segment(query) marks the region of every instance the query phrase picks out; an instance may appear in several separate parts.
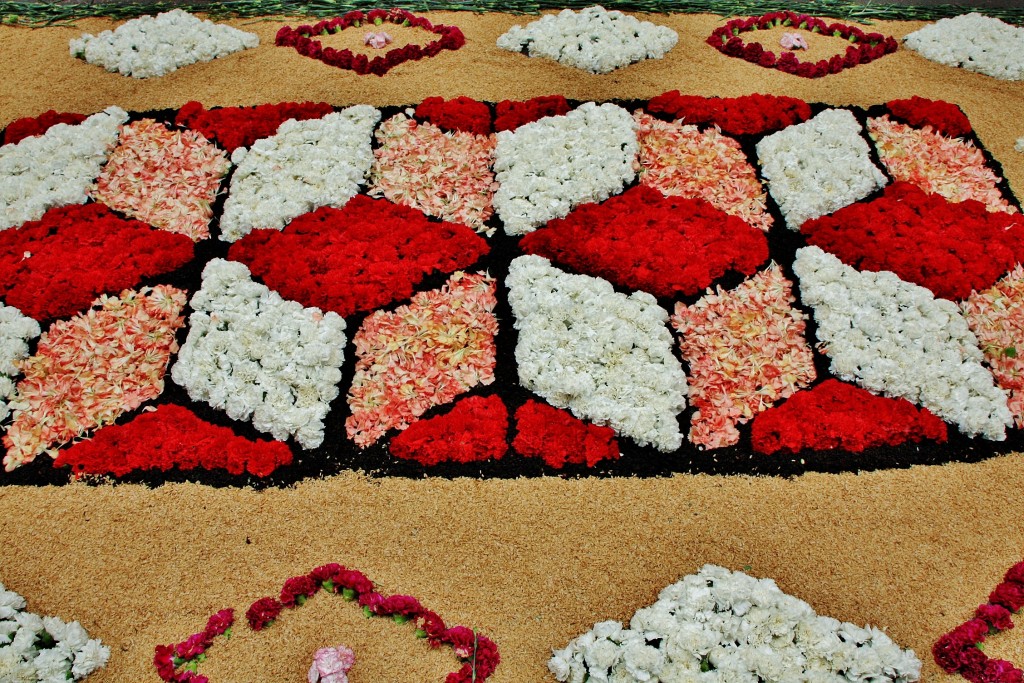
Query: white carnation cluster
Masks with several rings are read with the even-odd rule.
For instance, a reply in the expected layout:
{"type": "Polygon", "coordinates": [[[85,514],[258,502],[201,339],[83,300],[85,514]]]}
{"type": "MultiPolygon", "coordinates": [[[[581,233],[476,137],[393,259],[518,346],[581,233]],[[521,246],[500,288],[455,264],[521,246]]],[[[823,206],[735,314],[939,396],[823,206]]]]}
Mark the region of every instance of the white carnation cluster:
{"type": "Polygon", "coordinates": [[[800,248],[792,268],[799,278],[802,302],[814,309],[818,340],[831,360],[830,371],[842,380],[853,382],[874,393],[903,398],[923,406],[947,422],[955,423],[968,436],[980,435],[989,440],[1004,440],[1005,428],[1013,424],[1005,390],[998,388],[990,371],[982,366],[983,353],[955,303],[935,297],[928,289],[902,280],[891,272],[860,272],[817,247],[800,248]]]}
{"type": "Polygon", "coordinates": [[[220,224],[222,240],[234,242],[255,229],[268,228],[281,229],[295,217],[324,206],[339,208],[358,192],[372,165],[371,135],[382,114],[370,105],[356,105],[317,119],[298,121],[291,119],[282,123],[274,136],[258,140],[248,150],[239,146],[230,159],[237,167],[232,177],[220,224]]]}
{"type": "Polygon", "coordinates": [[[0,229],[15,227],[27,221],[40,219],[49,208],[85,203],[92,185],[117,143],[121,124],[128,120],[128,114],[121,108],[112,106],[76,125],[58,124],[50,128],[43,135],[28,137],[17,143],[0,147],[0,229]]]}
{"type": "Polygon", "coordinates": [[[904,37],[904,44],[927,59],[944,65],[962,68],[1003,80],[1024,80],[1024,29],[975,12],[954,17],[942,19],[904,37]]]}
{"type": "Polygon", "coordinates": [[[0,680],[9,683],[65,683],[69,680],[81,680],[96,670],[105,666],[109,658],[109,649],[98,640],[89,638],[88,634],[78,621],[67,623],[56,617],[41,617],[25,610],[26,603],[23,597],[0,584],[0,680]]]}
{"type": "Polygon", "coordinates": [[[516,25],[497,39],[497,47],[519,53],[525,49],[530,57],[545,57],[566,65],[598,74],[605,74],[632,63],[647,59],[660,59],[677,44],[678,36],[674,30],[645,21],[640,21],[617,10],[609,11],[600,6],[591,6],[577,13],[567,8],[556,15],[547,15],[524,26],[516,25]]]}
{"type": "Polygon", "coordinates": [[[1014,147],[1015,151],[1019,152],[1024,153],[1024,136],[1017,139],[1014,147]]]}
{"type": "Polygon", "coordinates": [[[251,420],[255,428],[284,442],[291,435],[305,449],[315,448],[323,442],[324,422],[332,400],[338,396],[345,342],[345,321],[335,312],[322,313],[319,308],[304,308],[300,303],[286,299],[251,279],[249,269],[240,262],[212,259],[204,269],[201,289],[191,298],[190,332],[171,371],[172,380],[187,389],[192,400],[204,401],[236,420],[251,420]]]}
{"type": "Polygon", "coordinates": [[[679,449],[682,437],[676,416],[685,409],[687,391],[686,378],[680,363],[671,353],[673,340],[667,328],[668,315],[650,294],[638,291],[628,296],[615,292],[609,282],[595,277],[568,274],[556,268],[544,257],[529,255],[516,258],[511,264],[506,284],[518,334],[516,357],[520,383],[560,408],[569,408],[575,415],[610,427],[643,445],[653,445],[664,452],[679,449]]]}
{"type": "Polygon", "coordinates": [[[912,651],[899,648],[884,632],[871,626],[863,627],[816,614],[808,603],[782,592],[772,579],[761,579],[708,564],[698,572],[664,589],[654,605],[638,610],[627,629],[615,621],[602,622],[561,650],[555,650],[548,666],[557,680],[572,683],[638,683],[836,683],[872,681],[876,683],[909,683],[920,680],[921,663],[912,651]]]}
{"type": "Polygon", "coordinates": [[[14,362],[27,358],[29,354],[29,341],[41,335],[41,329],[39,323],[33,319],[24,315],[17,308],[0,304],[0,421],[5,420],[11,411],[7,402],[14,396],[16,387],[14,379],[20,372],[14,362]]]}
{"type": "Polygon", "coordinates": [[[790,229],[798,230],[805,221],[828,214],[862,199],[887,183],[886,176],[871,162],[869,146],[862,134],[862,128],[852,113],[845,109],[828,109],[809,120],[786,128],[764,138],[755,145],[764,178],[790,229]]]}
{"type": "Polygon", "coordinates": [[[554,218],[564,217],[578,204],[602,201],[619,192],[635,178],[634,161],[639,151],[636,122],[627,111],[615,105],[589,102],[563,116],[547,117],[520,127],[514,131],[502,131],[497,134],[494,169],[499,186],[492,201],[508,235],[523,235],[554,218]]]}
{"type": "Polygon", "coordinates": [[[88,63],[104,67],[108,71],[141,79],[162,76],[193,63],[210,61],[245,49],[257,47],[260,41],[257,35],[202,19],[180,9],[175,9],[155,16],[146,15],[126,22],[114,30],[103,31],[98,35],[85,34],[69,42],[70,56],[83,59],[88,63]]]}

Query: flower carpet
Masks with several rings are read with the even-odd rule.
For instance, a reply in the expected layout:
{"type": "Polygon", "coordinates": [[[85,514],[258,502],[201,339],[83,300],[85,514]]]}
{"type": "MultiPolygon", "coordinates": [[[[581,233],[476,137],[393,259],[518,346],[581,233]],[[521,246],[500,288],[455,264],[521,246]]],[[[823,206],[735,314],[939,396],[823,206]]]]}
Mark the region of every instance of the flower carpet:
{"type": "MultiPolygon", "coordinates": [[[[795,10],[742,19],[646,14],[647,23],[596,7],[524,25],[522,17],[394,10],[267,22],[201,23],[179,13],[155,24],[102,22],[13,34],[5,62],[25,95],[0,106],[9,123],[0,138],[0,458],[0,682],[154,680],[201,683],[237,680],[682,683],[852,680],[1022,683],[1024,656],[1014,624],[1024,606],[1017,463],[1024,448],[1024,218],[1014,192],[1023,176],[1008,105],[1020,86],[951,67],[901,41],[919,25],[814,18],[795,10]],[[60,56],[47,59],[62,87],[43,93],[16,56],[57,32],[60,56]]],[[[989,57],[1017,37],[992,31],[989,57]]]]}

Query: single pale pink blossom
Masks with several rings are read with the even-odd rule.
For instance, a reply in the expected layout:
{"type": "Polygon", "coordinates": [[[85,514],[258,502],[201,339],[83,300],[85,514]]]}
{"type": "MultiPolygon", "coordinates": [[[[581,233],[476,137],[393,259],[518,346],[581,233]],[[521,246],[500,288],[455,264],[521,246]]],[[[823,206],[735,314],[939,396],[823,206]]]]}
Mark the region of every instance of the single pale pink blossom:
{"type": "Polygon", "coordinates": [[[780,40],[780,43],[782,47],[789,50],[808,49],[808,45],[805,38],[799,33],[789,32],[783,34],[780,40]]]}
{"type": "Polygon", "coordinates": [[[308,674],[308,683],[348,683],[347,673],[352,667],[356,659],[353,651],[343,645],[335,647],[322,648],[315,653],[313,663],[308,674]]]}
{"type": "Polygon", "coordinates": [[[385,32],[367,32],[364,37],[364,44],[373,48],[379,49],[384,47],[392,42],[392,38],[385,32]]]}

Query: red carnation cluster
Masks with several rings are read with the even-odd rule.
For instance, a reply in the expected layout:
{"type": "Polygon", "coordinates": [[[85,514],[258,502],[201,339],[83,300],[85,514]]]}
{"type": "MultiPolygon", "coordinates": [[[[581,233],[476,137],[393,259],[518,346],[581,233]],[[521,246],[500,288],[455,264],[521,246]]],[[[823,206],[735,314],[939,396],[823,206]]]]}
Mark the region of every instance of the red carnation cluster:
{"type": "Polygon", "coordinates": [[[789,74],[811,78],[820,77],[862,64],[866,64],[898,49],[898,43],[895,38],[877,33],[866,33],[857,27],[839,23],[829,23],[821,19],[788,11],[780,11],[743,19],[734,19],[715,29],[706,42],[728,56],[737,57],[767,68],[774,68],[789,74]],[[742,33],[779,27],[780,25],[844,39],[851,43],[843,54],[813,63],[801,62],[793,51],[786,51],[779,55],[765,49],[760,43],[746,42],[738,36],[742,33]]]}
{"type": "Polygon", "coordinates": [[[732,269],[749,276],[768,259],[768,246],[764,234],[737,217],[729,215],[702,200],[663,195],[654,189],[639,185],[600,204],[582,204],[565,218],[552,220],[546,226],[523,237],[519,243],[524,252],[540,255],[584,273],[604,278],[620,285],[665,297],[696,294],[732,269]]]}
{"type": "Polygon", "coordinates": [[[614,430],[610,427],[588,424],[567,412],[537,401],[529,400],[515,412],[517,434],[512,445],[515,451],[526,457],[542,458],[545,464],[560,470],[567,464],[585,464],[590,468],[603,460],[619,459],[620,453],[614,430]]]}
{"type": "Polygon", "coordinates": [[[1020,562],[1009,569],[1003,580],[990,595],[987,603],[978,607],[974,617],[941,637],[932,648],[933,655],[937,664],[948,673],[957,673],[973,683],[1024,683],[1024,673],[1008,661],[989,659],[980,646],[988,636],[1013,627],[1012,614],[1024,607],[1024,562],[1020,562]]]}
{"type": "Polygon", "coordinates": [[[208,140],[213,141],[229,152],[233,152],[237,147],[250,147],[256,140],[274,135],[281,123],[289,119],[302,120],[318,119],[333,112],[332,106],[326,103],[305,102],[301,103],[287,102],[276,104],[265,104],[254,107],[228,107],[206,110],[200,102],[190,101],[180,108],[174,123],[199,132],[208,140]]]}
{"type": "Polygon", "coordinates": [[[811,116],[811,107],[804,101],[793,97],[755,94],[733,98],[705,97],[693,95],[681,95],[677,89],[652,98],[645,107],[650,114],[668,114],[673,120],[680,119],[684,124],[699,125],[716,125],[725,133],[731,135],[760,135],[780,130],[790,125],[808,120],[811,116]]]}
{"type": "Polygon", "coordinates": [[[972,200],[952,204],[938,194],[929,194],[909,183],[896,182],[887,187],[883,195],[872,202],[852,204],[831,215],[805,222],[801,227],[810,244],[816,245],[840,258],[843,262],[860,270],[893,272],[903,279],[929,288],[936,296],[955,300],[964,299],[974,290],[980,291],[989,287],[1017,263],[1024,261],[1024,219],[1023,215],[988,211],[985,204],[972,200]]]}
{"type": "Polygon", "coordinates": [[[252,272],[284,297],[346,317],[358,311],[374,310],[393,301],[411,296],[416,285],[433,272],[450,273],[469,266],[490,250],[487,242],[468,227],[448,222],[430,222],[420,211],[358,194],[341,209],[324,207],[295,219],[283,230],[255,230],[231,246],[228,258],[246,263],[252,272]]]}
{"type": "Polygon", "coordinates": [[[878,446],[895,446],[909,441],[916,442],[926,439],[942,442],[947,441],[947,428],[944,422],[925,409],[918,409],[906,400],[880,397],[865,390],[834,379],[828,379],[812,389],[796,393],[783,404],[760,413],[752,423],[752,444],[756,452],[770,455],[779,452],[797,453],[803,450],[826,450],[839,449],[855,452],[878,446]]]}
{"type": "Polygon", "coordinates": [[[487,135],[491,133],[491,115],[490,108],[486,104],[465,96],[461,96],[451,100],[446,100],[441,97],[431,97],[422,101],[415,111],[415,117],[429,122],[445,131],[466,132],[481,135],[487,135]]]}
{"type": "Polygon", "coordinates": [[[155,229],[137,220],[121,218],[100,203],[51,208],[40,220],[27,222],[20,227],[0,232],[0,298],[26,315],[40,321],[69,316],[86,309],[100,294],[119,291],[136,286],[142,279],[170,272],[190,261],[194,253],[193,241],[186,236],[155,229]]]}
{"type": "Polygon", "coordinates": [[[186,408],[173,404],[158,406],[155,411],[143,413],[125,425],[112,425],[99,430],[92,439],[79,442],[60,452],[54,463],[55,467],[70,466],[75,474],[107,474],[122,476],[132,471],[155,470],[167,471],[174,467],[185,472],[200,467],[207,470],[223,469],[234,475],[247,473],[260,477],[266,477],[279,467],[290,464],[293,457],[289,448],[283,443],[275,441],[251,441],[237,435],[229,428],[206,423],[186,408]]]}
{"type": "Polygon", "coordinates": [[[504,100],[496,104],[494,127],[495,131],[515,130],[520,126],[540,119],[549,116],[563,115],[569,112],[570,107],[565,97],[561,95],[542,96],[523,101],[516,101],[504,100]]]}
{"type": "Polygon", "coordinates": [[[230,630],[234,622],[234,611],[229,608],[220,611],[210,617],[204,630],[179,643],[171,645],[158,645],[155,649],[154,664],[161,679],[170,683],[208,683],[208,677],[196,674],[194,668],[177,672],[178,667],[186,666],[200,658],[212,644],[215,637],[227,633],[230,637],[230,630]]]}
{"type": "Polygon", "coordinates": [[[362,608],[367,617],[376,616],[390,617],[399,624],[411,622],[415,623],[417,637],[426,638],[432,647],[450,645],[458,658],[465,663],[459,671],[448,674],[445,683],[469,683],[473,681],[483,682],[493,673],[500,662],[500,656],[496,644],[488,638],[464,626],[447,627],[439,615],[427,609],[414,596],[400,595],[386,596],[376,591],[372,582],[360,572],[332,563],[313,569],[309,574],[290,578],[285,583],[278,598],[264,597],[254,602],[247,611],[246,618],[251,628],[256,631],[263,630],[279,617],[283,610],[300,606],[322,589],[327,592],[341,594],[347,601],[356,601],[362,608]]]}
{"type": "Polygon", "coordinates": [[[0,145],[15,144],[28,137],[42,135],[53,126],[61,123],[75,125],[85,120],[87,116],[75,113],[65,113],[49,110],[38,116],[21,118],[12,121],[5,129],[0,145]]]}
{"type": "Polygon", "coordinates": [[[432,57],[446,49],[455,50],[465,45],[465,38],[460,29],[454,26],[434,25],[428,20],[401,9],[382,10],[376,9],[365,13],[357,10],[348,13],[343,16],[319,22],[313,25],[301,25],[296,28],[285,26],[278,31],[275,40],[276,46],[291,46],[301,54],[321,61],[328,65],[351,70],[360,75],[373,74],[382,76],[392,68],[406,61],[432,57]],[[324,47],[321,42],[312,37],[324,34],[332,34],[350,27],[358,27],[364,24],[379,25],[385,22],[424,29],[441,37],[423,46],[412,44],[390,50],[383,56],[376,56],[371,59],[366,54],[355,54],[347,48],[340,50],[330,47],[324,47]]]}
{"type": "Polygon", "coordinates": [[[898,99],[887,102],[886,106],[891,114],[917,129],[929,125],[938,133],[950,137],[961,137],[968,134],[972,131],[971,123],[963,112],[957,105],[939,100],[933,100],[915,96],[908,99],[898,99]]]}
{"type": "Polygon", "coordinates": [[[415,422],[391,440],[390,449],[392,454],[399,458],[416,461],[425,466],[435,465],[441,462],[469,462],[501,459],[507,450],[508,412],[500,397],[494,395],[486,397],[473,396],[461,400],[446,414],[415,422]]]}

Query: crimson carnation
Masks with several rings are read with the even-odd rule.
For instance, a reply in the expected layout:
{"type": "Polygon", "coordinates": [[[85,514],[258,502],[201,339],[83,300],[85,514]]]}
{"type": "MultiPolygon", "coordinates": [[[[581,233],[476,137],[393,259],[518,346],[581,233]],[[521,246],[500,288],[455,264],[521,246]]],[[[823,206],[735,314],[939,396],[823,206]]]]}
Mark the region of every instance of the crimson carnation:
{"type": "Polygon", "coordinates": [[[933,100],[915,96],[908,99],[897,99],[887,102],[886,106],[891,114],[914,127],[919,128],[929,125],[937,132],[948,137],[961,137],[972,132],[972,127],[967,117],[957,105],[939,100],[933,100]]]}
{"type": "Polygon", "coordinates": [[[610,427],[588,424],[567,412],[530,399],[515,412],[517,434],[512,444],[513,450],[527,457],[541,458],[548,465],[559,470],[567,464],[585,464],[590,467],[603,460],[620,458],[620,454],[614,431],[610,427]]]}
{"type": "Polygon", "coordinates": [[[343,569],[335,576],[334,582],[343,589],[348,589],[353,591],[358,595],[373,592],[374,588],[373,583],[364,575],[360,571],[343,569]]]}
{"type": "Polygon", "coordinates": [[[1000,605],[1012,612],[1018,612],[1024,605],[1024,585],[1013,581],[1004,581],[998,585],[989,597],[989,602],[993,604],[1000,605]]]}
{"type": "Polygon", "coordinates": [[[1010,662],[1003,660],[987,659],[981,679],[988,683],[1024,683],[1024,672],[1017,668],[1010,662]]]}
{"type": "Polygon", "coordinates": [[[383,599],[378,609],[378,613],[385,615],[398,615],[412,619],[417,617],[423,612],[423,608],[419,601],[414,597],[405,595],[392,595],[383,599]]]}
{"type": "Polygon", "coordinates": [[[507,450],[508,413],[500,397],[493,395],[488,397],[473,396],[459,400],[448,413],[415,422],[391,440],[390,452],[398,458],[416,461],[425,466],[431,466],[443,462],[469,462],[501,459],[507,450]]]}
{"type": "Polygon", "coordinates": [[[1004,581],[1009,581],[1024,584],[1024,561],[1016,564],[1008,570],[1004,577],[1004,581]]]}
{"type": "Polygon", "coordinates": [[[293,457],[288,445],[275,441],[252,441],[237,435],[229,428],[206,423],[186,408],[173,404],[157,406],[155,411],[142,413],[128,424],[107,426],[98,431],[92,439],[79,442],[59,452],[53,467],[70,466],[77,477],[83,474],[108,474],[119,477],[133,471],[157,470],[167,471],[175,467],[184,472],[199,467],[207,470],[224,469],[235,475],[247,473],[260,477],[266,477],[281,466],[291,464],[293,457]]]}
{"type": "Polygon", "coordinates": [[[93,203],[50,209],[37,221],[28,221],[18,228],[0,231],[0,296],[7,305],[16,307],[26,315],[40,321],[71,316],[87,308],[100,295],[134,287],[144,279],[170,272],[189,262],[194,256],[194,243],[186,236],[155,229],[137,220],[121,218],[102,204],[93,203]]]}
{"type": "Polygon", "coordinates": [[[704,200],[665,196],[650,187],[639,185],[600,204],[585,204],[578,207],[565,218],[552,220],[546,226],[524,236],[519,242],[524,253],[540,255],[584,273],[604,278],[630,289],[642,289],[660,297],[696,294],[730,271],[751,275],[769,258],[767,241],[763,233],[739,218],[725,213],[704,200]]]}
{"type": "Polygon", "coordinates": [[[199,102],[191,101],[180,108],[175,119],[175,123],[199,132],[207,139],[215,142],[230,153],[239,147],[250,147],[256,140],[274,135],[282,122],[291,119],[300,120],[318,119],[333,112],[333,107],[326,103],[305,102],[301,103],[285,102],[278,104],[265,104],[254,107],[226,107],[207,110],[199,102]]]}
{"type": "Polygon", "coordinates": [[[227,631],[234,624],[234,609],[228,608],[216,613],[210,617],[204,630],[205,635],[210,638],[220,635],[227,631]]]}
{"type": "Polygon", "coordinates": [[[246,612],[246,617],[250,627],[255,631],[259,631],[266,627],[279,616],[284,606],[276,599],[272,597],[264,597],[253,603],[246,612]]]}
{"type": "Polygon", "coordinates": [[[915,443],[925,439],[943,442],[947,440],[946,424],[924,408],[919,409],[904,399],[895,399],[876,396],[865,390],[834,379],[828,379],[812,389],[796,393],[783,404],[760,413],[754,420],[752,427],[752,441],[755,452],[766,454],[782,452],[797,453],[804,449],[815,450],[841,449],[854,452],[877,446],[894,446],[910,441],[915,443]]]}
{"type": "Polygon", "coordinates": [[[871,202],[853,204],[827,216],[805,222],[801,228],[809,243],[835,255],[845,263],[860,270],[894,272],[902,279],[929,288],[936,296],[954,300],[966,298],[974,290],[981,291],[989,287],[1018,262],[1024,261],[1024,215],[989,211],[983,203],[972,199],[953,204],[938,194],[929,194],[909,183],[896,182],[886,188],[883,195],[871,202]]]}
{"type": "Polygon", "coordinates": [[[978,607],[975,613],[975,618],[983,620],[989,625],[990,631],[996,631],[1007,630],[1013,628],[1012,616],[1010,611],[1000,605],[984,604],[978,607]]]}
{"type": "Polygon", "coordinates": [[[490,108],[486,104],[465,96],[461,96],[451,100],[446,100],[441,97],[430,97],[422,101],[415,110],[415,117],[429,122],[445,131],[473,133],[479,135],[487,135],[491,133],[491,115],[490,108]]]}
{"type": "Polygon", "coordinates": [[[0,145],[15,144],[28,137],[41,135],[57,124],[75,125],[85,120],[87,116],[75,113],[58,112],[54,110],[49,110],[35,117],[27,117],[14,120],[5,129],[0,145]]]}
{"type": "Polygon", "coordinates": [[[175,653],[178,658],[186,660],[192,659],[200,654],[204,653],[210,642],[211,638],[204,632],[200,632],[192,635],[184,641],[178,644],[175,648],[175,653]]]}
{"type": "Polygon", "coordinates": [[[334,585],[334,589],[338,590],[337,581],[337,577],[346,569],[339,564],[333,562],[328,564],[314,568],[309,574],[310,579],[319,585],[329,581],[334,585]]]}
{"type": "Polygon", "coordinates": [[[442,618],[435,612],[428,610],[424,610],[417,616],[418,624],[418,628],[422,630],[432,647],[436,647],[440,646],[447,628],[442,618]]]}
{"type": "Polygon", "coordinates": [[[496,103],[494,127],[494,131],[513,131],[524,124],[533,122],[545,117],[563,115],[569,112],[570,107],[565,97],[561,95],[535,97],[525,101],[504,100],[496,103]]]}
{"type": "Polygon", "coordinates": [[[175,654],[175,646],[171,645],[157,645],[155,649],[155,653],[153,662],[159,677],[165,681],[170,681],[174,680],[175,672],[175,666],[174,662],[175,654]]]}
{"type": "Polygon", "coordinates": [[[290,607],[301,606],[310,597],[320,590],[320,585],[312,580],[308,575],[303,575],[290,578],[285,582],[281,590],[280,597],[281,603],[286,607],[290,607]]]}
{"type": "Polygon", "coordinates": [[[341,209],[324,207],[295,219],[283,230],[254,230],[229,248],[229,258],[247,264],[253,274],[284,297],[347,317],[356,312],[373,310],[412,295],[416,285],[431,273],[450,273],[470,266],[489,251],[488,243],[467,226],[446,222],[431,222],[418,210],[357,194],[341,209]]]}

